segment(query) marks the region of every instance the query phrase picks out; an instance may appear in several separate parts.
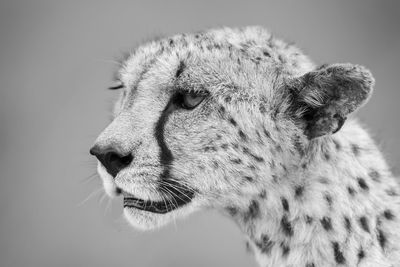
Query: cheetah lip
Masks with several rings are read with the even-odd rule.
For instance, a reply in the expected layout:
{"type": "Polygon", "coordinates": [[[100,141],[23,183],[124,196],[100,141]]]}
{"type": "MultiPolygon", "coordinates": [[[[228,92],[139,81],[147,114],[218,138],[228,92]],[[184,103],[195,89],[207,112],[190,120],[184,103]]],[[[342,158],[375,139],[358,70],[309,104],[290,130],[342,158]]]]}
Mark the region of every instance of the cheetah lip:
{"type": "Polygon", "coordinates": [[[135,208],[137,209],[155,213],[164,214],[176,209],[190,202],[193,198],[193,194],[188,195],[186,194],[181,194],[174,197],[165,198],[165,201],[155,201],[139,199],[123,191],[124,199],[123,204],[124,208],[135,208]]]}

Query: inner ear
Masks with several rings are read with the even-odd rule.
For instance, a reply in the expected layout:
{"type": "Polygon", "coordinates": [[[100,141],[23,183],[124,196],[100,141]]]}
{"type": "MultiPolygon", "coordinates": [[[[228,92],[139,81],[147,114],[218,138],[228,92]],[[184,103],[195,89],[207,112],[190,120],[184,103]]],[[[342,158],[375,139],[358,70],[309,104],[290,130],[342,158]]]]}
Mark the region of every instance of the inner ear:
{"type": "Polygon", "coordinates": [[[362,66],[349,64],[335,64],[331,65],[325,65],[298,78],[293,79],[288,83],[288,87],[291,97],[291,109],[296,120],[303,129],[306,136],[310,139],[337,132],[344,124],[348,115],[352,113],[366,103],[372,92],[374,80],[370,72],[362,66]]]}

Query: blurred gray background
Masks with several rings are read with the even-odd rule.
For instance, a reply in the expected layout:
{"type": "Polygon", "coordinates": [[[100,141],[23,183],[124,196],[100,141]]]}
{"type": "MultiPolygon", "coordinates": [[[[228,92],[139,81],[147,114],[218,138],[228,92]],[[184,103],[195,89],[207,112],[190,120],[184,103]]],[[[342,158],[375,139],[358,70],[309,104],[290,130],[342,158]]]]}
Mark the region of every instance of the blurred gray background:
{"type": "Polygon", "coordinates": [[[199,1],[100,1],[10,0],[0,2],[0,267],[49,266],[175,266],[257,266],[251,256],[246,253],[242,236],[235,224],[219,214],[209,211],[197,214],[157,231],[143,233],[132,230],[122,218],[121,198],[109,203],[102,195],[98,178],[88,178],[95,170],[95,162],[88,154],[89,148],[97,135],[109,121],[112,100],[117,93],[106,90],[117,67],[115,61],[120,55],[142,41],[156,35],[167,35],[218,26],[264,25],[286,40],[294,41],[318,63],[351,62],[365,65],[371,69],[377,81],[375,93],[369,104],[360,111],[359,116],[368,126],[385,153],[395,173],[399,175],[400,145],[399,101],[400,53],[400,1],[371,1],[367,0],[347,1],[199,1]]]}

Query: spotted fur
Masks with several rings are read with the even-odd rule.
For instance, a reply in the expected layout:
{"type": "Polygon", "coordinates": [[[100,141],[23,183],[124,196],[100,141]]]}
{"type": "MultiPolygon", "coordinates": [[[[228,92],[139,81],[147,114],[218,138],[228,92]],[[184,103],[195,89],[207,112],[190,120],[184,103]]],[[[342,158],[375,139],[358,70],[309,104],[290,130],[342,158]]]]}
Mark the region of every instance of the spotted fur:
{"type": "Polygon", "coordinates": [[[369,99],[374,82],[371,73],[362,66],[349,64],[336,64],[317,66],[297,48],[278,39],[261,27],[247,27],[238,29],[224,28],[154,40],[135,49],[124,62],[118,77],[122,88],[120,97],[115,106],[113,120],[96,140],[96,145],[103,148],[112,147],[122,153],[133,155],[133,161],[113,178],[99,162],[98,169],[107,192],[115,196],[119,190],[144,200],[171,202],[172,207],[177,195],[184,188],[190,199],[188,203],[165,214],[159,214],[128,207],[123,210],[129,222],[138,229],[152,229],[203,208],[214,208],[233,218],[246,236],[258,262],[262,267],[297,266],[317,267],[336,266],[400,266],[399,187],[379,150],[366,131],[351,115],[369,99]],[[175,104],[174,95],[191,93],[208,93],[203,102],[192,110],[181,109],[175,104]]]}

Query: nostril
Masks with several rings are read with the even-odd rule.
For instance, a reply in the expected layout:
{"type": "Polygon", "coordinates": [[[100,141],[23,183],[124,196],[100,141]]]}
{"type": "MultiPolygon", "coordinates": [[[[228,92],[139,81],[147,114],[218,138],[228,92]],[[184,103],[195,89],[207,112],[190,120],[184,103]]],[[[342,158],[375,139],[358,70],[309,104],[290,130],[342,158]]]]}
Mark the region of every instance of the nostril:
{"type": "Polygon", "coordinates": [[[127,166],[132,162],[133,158],[133,156],[132,155],[122,156],[114,152],[108,152],[105,157],[105,161],[113,168],[118,170],[118,171],[127,166]]]}
{"type": "Polygon", "coordinates": [[[108,152],[104,157],[103,164],[111,175],[115,177],[118,173],[121,170],[126,167],[132,162],[133,158],[134,157],[130,154],[125,156],[123,156],[114,152],[108,152]]]}
{"type": "Polygon", "coordinates": [[[119,171],[126,167],[132,162],[133,158],[134,157],[130,154],[126,155],[123,155],[119,153],[114,149],[110,148],[103,149],[98,147],[99,146],[95,146],[90,149],[90,154],[96,156],[97,158],[102,164],[106,169],[108,173],[110,173],[114,178],[118,173],[119,171]]]}

